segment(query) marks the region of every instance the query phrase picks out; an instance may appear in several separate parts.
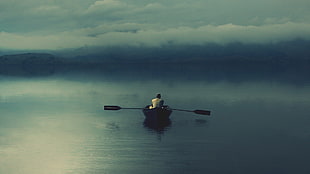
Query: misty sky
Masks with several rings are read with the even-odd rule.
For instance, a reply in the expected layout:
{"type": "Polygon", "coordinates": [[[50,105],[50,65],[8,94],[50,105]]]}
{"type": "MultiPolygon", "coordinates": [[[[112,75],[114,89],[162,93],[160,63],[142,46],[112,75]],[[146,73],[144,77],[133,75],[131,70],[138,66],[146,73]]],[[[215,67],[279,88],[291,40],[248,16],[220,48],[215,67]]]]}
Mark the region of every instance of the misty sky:
{"type": "Polygon", "coordinates": [[[193,0],[111,0],[0,0],[0,50],[57,50],[61,49],[100,46],[117,46],[122,45],[156,47],[165,44],[197,44],[214,43],[223,44],[232,42],[255,43],[266,43],[291,40],[298,38],[310,40],[310,0],[304,0],[193,0]]]}

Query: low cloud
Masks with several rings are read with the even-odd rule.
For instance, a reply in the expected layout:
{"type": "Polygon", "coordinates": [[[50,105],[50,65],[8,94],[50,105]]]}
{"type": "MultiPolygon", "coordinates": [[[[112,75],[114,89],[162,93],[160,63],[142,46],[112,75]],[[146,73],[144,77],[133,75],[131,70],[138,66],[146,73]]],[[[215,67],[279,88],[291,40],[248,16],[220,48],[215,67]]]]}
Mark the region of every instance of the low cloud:
{"type": "Polygon", "coordinates": [[[106,10],[112,11],[112,10],[126,8],[127,5],[124,3],[120,1],[116,0],[99,0],[101,1],[97,1],[90,5],[88,9],[87,8],[86,13],[94,13],[92,12],[98,13],[108,11],[106,10]]]}
{"type": "Polygon", "coordinates": [[[47,35],[26,34],[18,33],[0,32],[0,48],[13,49],[36,50],[40,49],[51,50],[55,50],[88,46],[123,46],[121,45],[135,46],[158,47],[164,45],[171,44],[180,45],[185,44],[200,45],[208,43],[226,44],[234,42],[249,43],[269,43],[293,40],[294,39],[301,39],[310,40],[310,24],[304,23],[298,23],[289,22],[281,24],[268,24],[260,26],[248,25],[247,26],[230,24],[220,25],[208,25],[197,27],[187,27],[189,26],[159,29],[154,29],[154,26],[146,24],[129,23],[109,25],[102,25],[91,28],[91,27],[79,29],[47,35]]]}

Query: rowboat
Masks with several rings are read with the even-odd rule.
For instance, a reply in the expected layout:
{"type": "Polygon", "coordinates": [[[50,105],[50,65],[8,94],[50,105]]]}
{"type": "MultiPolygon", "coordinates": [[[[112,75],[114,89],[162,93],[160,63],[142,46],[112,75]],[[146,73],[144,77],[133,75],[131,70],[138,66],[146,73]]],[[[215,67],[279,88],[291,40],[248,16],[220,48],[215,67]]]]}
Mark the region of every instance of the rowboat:
{"type": "Polygon", "coordinates": [[[149,109],[149,106],[151,105],[148,105],[142,110],[145,116],[145,119],[151,121],[162,121],[169,120],[169,118],[172,112],[172,109],[168,107],[170,106],[165,106],[158,108],[149,109]]]}
{"type": "Polygon", "coordinates": [[[162,121],[169,120],[169,118],[173,110],[188,112],[192,112],[196,114],[204,115],[208,115],[208,117],[211,113],[211,111],[207,110],[193,110],[177,109],[173,109],[166,105],[165,105],[161,107],[150,109],[150,105],[145,106],[147,107],[141,108],[125,108],[118,106],[109,105],[105,105],[104,108],[104,110],[111,110],[130,109],[142,109],[143,112],[145,116],[146,120],[153,121],[151,120],[158,121],[162,121]]]}

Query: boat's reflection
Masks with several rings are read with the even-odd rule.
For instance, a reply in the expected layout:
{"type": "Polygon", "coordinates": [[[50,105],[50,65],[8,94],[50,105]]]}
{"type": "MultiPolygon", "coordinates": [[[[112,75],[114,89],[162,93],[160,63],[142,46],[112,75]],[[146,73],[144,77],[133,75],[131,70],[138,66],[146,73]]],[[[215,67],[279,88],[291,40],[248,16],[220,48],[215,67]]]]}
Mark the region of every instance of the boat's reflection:
{"type": "Polygon", "coordinates": [[[172,123],[170,119],[160,120],[155,120],[157,121],[145,119],[143,123],[144,127],[151,131],[153,131],[157,133],[161,134],[168,130],[171,127],[172,123]]]}

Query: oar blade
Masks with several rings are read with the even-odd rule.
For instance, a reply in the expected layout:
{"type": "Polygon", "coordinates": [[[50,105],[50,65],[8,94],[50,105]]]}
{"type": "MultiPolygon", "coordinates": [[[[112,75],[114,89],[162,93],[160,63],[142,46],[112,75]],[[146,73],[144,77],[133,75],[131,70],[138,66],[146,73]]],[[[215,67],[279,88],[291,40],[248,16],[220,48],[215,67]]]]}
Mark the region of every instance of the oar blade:
{"type": "Polygon", "coordinates": [[[197,114],[204,115],[211,115],[211,111],[205,110],[194,110],[193,112],[197,114]]]}
{"type": "Polygon", "coordinates": [[[122,109],[122,108],[118,106],[114,106],[106,105],[105,107],[104,105],[104,110],[118,110],[122,109]]]}

